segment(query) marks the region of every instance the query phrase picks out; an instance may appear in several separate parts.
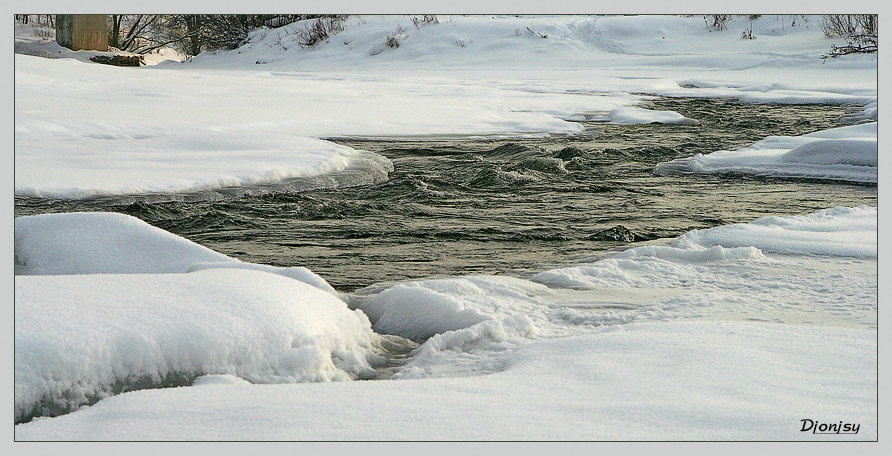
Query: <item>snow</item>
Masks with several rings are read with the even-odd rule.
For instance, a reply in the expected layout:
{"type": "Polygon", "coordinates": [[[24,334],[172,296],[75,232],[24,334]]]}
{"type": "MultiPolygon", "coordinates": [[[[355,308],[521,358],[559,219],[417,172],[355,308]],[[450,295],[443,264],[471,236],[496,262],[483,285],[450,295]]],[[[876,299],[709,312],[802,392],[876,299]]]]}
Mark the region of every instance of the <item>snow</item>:
{"type": "MultiPolygon", "coordinates": [[[[214,131],[213,127],[197,128],[189,133],[140,132],[124,131],[114,126],[80,121],[59,123],[40,121],[27,126],[17,126],[16,157],[16,195],[50,198],[81,198],[113,194],[173,193],[275,183],[291,178],[321,175],[343,170],[369,153],[364,153],[326,141],[292,135],[285,131],[259,134],[248,131],[214,131]],[[54,165],[48,169],[45,164],[48,160],[54,165]],[[47,148],[47,141],[54,143],[52,148],[47,148]]],[[[374,155],[369,172],[386,175],[393,167],[386,158],[374,155]]]]}
{"type": "MultiPolygon", "coordinates": [[[[151,60],[146,67],[125,68],[89,63],[87,51],[70,52],[34,37],[23,26],[16,29],[15,82],[15,195],[73,199],[114,194],[189,192],[239,186],[275,185],[299,177],[328,175],[351,166],[380,182],[393,167],[384,157],[334,144],[326,139],[347,137],[400,138],[505,138],[582,134],[581,120],[605,120],[617,123],[659,122],[688,125],[703,119],[687,119],[676,113],[652,111],[640,107],[652,96],[721,97],[751,102],[851,104],[873,106],[854,120],[876,119],[876,55],[820,60],[829,47],[843,41],[824,38],[816,17],[763,16],[755,21],[733,17],[725,31],[709,30],[701,16],[438,16],[439,23],[414,25],[410,16],[365,16],[349,18],[344,31],[313,47],[303,48],[294,41],[303,23],[256,31],[236,50],[205,53],[185,62],[151,60]],[[400,47],[384,45],[387,35],[399,35],[400,47]],[[757,40],[741,40],[741,32],[751,26],[757,40]],[[77,106],[77,117],[70,116],[71,106],[77,106]]],[[[870,181],[869,171],[846,164],[785,163],[776,167],[802,175],[870,181]]]]}
{"type": "Polygon", "coordinates": [[[685,246],[720,246],[729,247],[754,246],[764,252],[797,255],[825,255],[858,258],[877,258],[878,214],[876,207],[863,206],[854,208],[836,208],[824,210],[801,216],[764,217],[747,224],[735,224],[688,232],[674,241],[672,245],[685,246]]]}
{"type": "Polygon", "coordinates": [[[486,376],[418,380],[282,385],[208,384],[193,387],[131,392],[106,399],[87,409],[57,418],[37,420],[14,427],[16,440],[170,440],[172,435],[184,440],[742,440],[876,440],[876,333],[870,330],[759,323],[702,321],[638,324],[612,328],[594,334],[530,344],[508,354],[504,370],[486,376]],[[854,436],[814,435],[800,432],[802,419],[833,420],[837,417],[860,424],[860,433],[854,436]]]}
{"type": "Polygon", "coordinates": [[[541,311],[535,297],[547,292],[547,288],[524,280],[493,276],[473,276],[462,278],[429,280],[396,285],[366,300],[358,307],[369,316],[377,332],[395,334],[418,341],[424,341],[437,334],[469,327],[503,314],[523,314],[529,316],[541,311]]]}
{"type": "Polygon", "coordinates": [[[338,292],[324,279],[305,267],[298,266],[286,267],[281,267],[237,261],[227,257],[229,261],[209,263],[199,262],[193,264],[184,272],[193,272],[201,270],[209,269],[230,268],[255,270],[267,272],[290,278],[307,284],[326,292],[339,296],[338,292]]]}
{"type": "MultiPolygon", "coordinates": [[[[350,295],[338,293],[322,278],[302,266],[278,267],[241,262],[125,215],[104,213],[49,214],[15,219],[15,419],[45,414],[13,428],[19,440],[877,440],[878,214],[876,207],[839,208],[693,231],[670,241],[650,241],[595,262],[562,265],[524,277],[463,276],[374,285],[350,295]],[[857,435],[818,435],[800,432],[802,419],[859,423],[857,435]],[[389,379],[372,381],[387,365],[388,344],[401,336],[416,342],[389,379]]],[[[439,16],[440,23],[414,26],[409,16],[354,16],[345,31],[313,48],[296,46],[293,27],[258,30],[237,50],[206,53],[182,64],[160,56],[144,68],[123,68],[87,63],[92,53],[67,51],[15,30],[15,195],[60,198],[197,191],[284,184],[294,179],[329,176],[324,185],[338,185],[338,173],[354,169],[373,181],[384,180],[394,165],[380,155],[335,144],[332,138],[506,138],[580,134],[583,121],[695,125],[699,120],[643,108],[652,96],[734,98],[751,103],[828,103],[852,105],[842,120],[853,125],[796,137],[770,137],[738,150],[716,152],[657,165],[656,173],[722,172],[877,183],[877,55],[819,59],[838,40],[824,39],[815,17],[764,16],[754,21],[735,16],[725,31],[709,30],[702,17],[650,16],[439,16]],[[400,47],[384,46],[387,34],[399,34],[400,47]],[[757,40],[739,39],[750,26],[757,40]]]]}
{"type": "MultiPolygon", "coordinates": [[[[766,260],[766,253],[789,255],[845,257],[855,259],[877,259],[877,208],[864,206],[855,208],[832,208],[801,216],[765,217],[746,224],[735,224],[691,231],[675,239],[667,246],[646,245],[625,250],[614,257],[589,264],[545,271],[534,275],[531,280],[551,286],[586,288],[612,286],[673,287],[688,283],[704,282],[719,288],[745,287],[749,280],[738,281],[717,266],[732,264],[735,259],[743,264],[750,263],[757,264],[766,260]]],[[[796,282],[796,278],[784,274],[779,280],[796,282]]],[[[762,280],[758,285],[771,287],[770,280],[762,280]]]]}
{"type": "MultiPolygon", "coordinates": [[[[112,440],[537,439],[787,439],[840,438],[799,434],[800,420],[840,416],[861,424],[861,433],[842,439],[876,439],[876,342],[877,316],[876,207],[832,208],[800,216],[762,218],[750,223],[689,232],[667,245],[647,244],[595,263],[543,272],[529,280],[498,276],[470,276],[376,285],[349,297],[349,305],[328,292],[301,281],[309,271],[230,262],[196,263],[185,272],[178,266],[161,275],[147,272],[16,276],[16,418],[40,411],[41,400],[69,413],[53,418],[40,418],[15,426],[16,440],[112,440]],[[384,339],[372,329],[420,341],[389,381],[349,382],[377,376],[374,368],[385,363],[384,339]],[[179,380],[186,387],[119,392],[179,380]],[[748,246],[721,246],[729,239],[743,239],[748,246]],[[306,384],[333,381],[339,385],[306,384]]],[[[120,215],[71,213],[18,218],[16,236],[38,246],[95,228],[113,239],[162,238],[153,252],[164,249],[201,259],[187,248],[194,246],[120,215]]],[[[105,265],[144,264],[126,241],[104,251],[105,265]]],[[[80,240],[59,251],[58,265],[92,251],[97,244],[80,240]]],[[[39,249],[24,248],[40,259],[39,249]]]]}
{"type": "Polygon", "coordinates": [[[17,217],[15,221],[15,239],[14,254],[16,275],[117,274],[156,274],[192,272],[209,269],[232,268],[263,271],[296,280],[339,297],[338,292],[321,277],[303,266],[281,267],[242,262],[170,233],[127,214],[95,212],[75,212],[17,217]]]}
{"type": "Polygon", "coordinates": [[[195,263],[208,262],[231,262],[238,261],[222,254],[153,226],[132,216],[114,213],[64,213],[19,217],[15,218],[15,274],[90,274],[113,273],[167,273],[184,272],[195,263]]]}
{"type": "Polygon", "coordinates": [[[364,313],[349,310],[343,301],[306,284],[274,274],[227,267],[184,274],[97,274],[54,276],[15,276],[15,420],[41,411],[41,403],[51,402],[71,411],[93,399],[136,388],[144,378],[155,385],[173,376],[195,377],[205,374],[232,374],[253,383],[277,383],[345,380],[375,376],[370,363],[380,359],[374,345],[376,338],[364,313]]]}
{"type": "Polygon", "coordinates": [[[877,121],[857,125],[835,128],[795,137],[773,136],[736,150],[722,150],[705,155],[701,154],[658,164],[655,168],[655,174],[662,175],[681,173],[734,173],[776,177],[836,180],[852,182],[877,183],[878,148],[877,139],[877,121]]]}
{"type": "Polygon", "coordinates": [[[673,111],[656,111],[638,108],[618,108],[613,110],[606,116],[610,123],[619,124],[638,124],[657,123],[683,125],[699,125],[699,121],[685,117],[673,111]]]}

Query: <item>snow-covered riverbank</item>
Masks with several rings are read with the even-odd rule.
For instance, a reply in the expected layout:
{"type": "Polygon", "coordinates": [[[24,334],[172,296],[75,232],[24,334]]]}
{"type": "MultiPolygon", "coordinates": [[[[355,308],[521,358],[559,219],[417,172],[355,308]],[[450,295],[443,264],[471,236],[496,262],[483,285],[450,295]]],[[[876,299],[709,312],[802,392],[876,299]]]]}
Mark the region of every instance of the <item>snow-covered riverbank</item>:
{"type": "Polygon", "coordinates": [[[855,439],[876,439],[876,208],[840,208],[799,217],[782,217],[688,233],[668,246],[642,246],[589,265],[543,272],[529,281],[504,277],[472,276],[414,282],[359,294],[345,302],[323,288],[317,275],[239,263],[123,215],[98,213],[45,215],[19,218],[16,224],[16,256],[25,275],[16,276],[16,417],[63,409],[143,385],[162,384],[172,378],[197,386],[127,393],[67,415],[16,426],[17,439],[166,439],[545,439],[812,439],[798,431],[800,418],[843,416],[864,426],[855,439]],[[391,380],[321,386],[302,383],[374,377],[373,365],[383,363],[382,337],[371,330],[413,338],[422,343],[391,380]],[[99,244],[89,226],[99,226],[112,242],[99,244]],[[155,241],[146,253],[127,248],[149,238],[155,241]],[[439,417],[417,422],[420,413],[439,417]],[[723,248],[728,240],[747,246],[723,248]]]}
{"type": "MultiPolygon", "coordinates": [[[[878,209],[861,205],[691,231],[675,239],[644,242],[607,258],[538,271],[529,277],[471,275],[372,285],[353,294],[343,294],[300,264],[278,267],[242,262],[125,215],[101,212],[37,215],[15,219],[15,401],[15,440],[878,440],[878,209]],[[393,355],[388,346],[397,340],[414,349],[386,380],[372,380],[393,355]],[[818,434],[802,430],[804,421],[858,424],[858,434],[818,434]]],[[[800,136],[767,138],[741,150],[722,151],[658,165],[656,172],[725,172],[877,183],[877,56],[865,55],[822,61],[819,57],[836,41],[823,38],[815,17],[779,25],[780,16],[765,16],[753,21],[737,16],[723,32],[707,29],[701,16],[579,17],[441,16],[438,23],[414,25],[408,15],[352,18],[345,31],[312,49],[292,45],[289,29],[260,29],[240,48],[139,68],[117,68],[76,59],[15,55],[15,195],[73,199],[114,194],[182,192],[270,183],[357,168],[380,181],[394,168],[389,159],[328,141],[335,137],[531,137],[579,134],[585,121],[629,124],[659,122],[686,129],[705,121],[635,105],[653,96],[724,97],[755,103],[827,103],[853,105],[847,127],[800,136]],[[385,46],[386,35],[397,33],[400,47],[385,46]],[[756,40],[741,40],[741,30],[751,27],[756,40]]],[[[17,34],[17,49],[58,50],[17,34]]]]}
{"type": "MultiPolygon", "coordinates": [[[[123,68],[84,62],[85,51],[60,53],[77,59],[15,55],[16,195],[74,198],[116,193],[177,192],[264,183],[340,170],[367,155],[322,141],[332,137],[393,137],[573,135],[583,131],[579,120],[591,119],[627,123],[650,122],[697,123],[674,113],[627,108],[652,96],[735,97],[747,102],[869,104],[877,101],[876,56],[854,56],[824,61],[819,58],[836,41],[824,38],[815,16],[781,27],[779,16],[764,16],[752,22],[740,16],[732,20],[725,31],[705,28],[702,17],[651,16],[631,17],[538,17],[442,16],[439,23],[414,26],[409,16],[368,16],[349,20],[345,31],[310,49],[291,44],[295,25],[257,31],[237,50],[203,54],[186,63],[167,61],[149,67],[123,68]],[[405,30],[399,47],[385,47],[385,37],[398,27],[405,30]],[[757,40],[741,40],[739,31],[752,25],[757,40]]],[[[361,163],[375,176],[387,172],[386,160],[367,159],[361,163]]],[[[20,30],[17,41],[18,48],[59,46],[39,43],[20,30]]]]}

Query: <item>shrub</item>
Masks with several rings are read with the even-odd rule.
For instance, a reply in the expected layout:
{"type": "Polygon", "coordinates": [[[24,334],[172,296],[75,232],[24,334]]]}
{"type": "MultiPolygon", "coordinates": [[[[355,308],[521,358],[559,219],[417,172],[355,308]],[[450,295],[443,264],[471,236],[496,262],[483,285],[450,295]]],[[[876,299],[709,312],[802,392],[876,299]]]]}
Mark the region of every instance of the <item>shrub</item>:
{"type": "Polygon", "coordinates": [[[406,38],[408,35],[405,34],[405,30],[402,26],[398,26],[395,31],[391,33],[386,35],[385,44],[389,47],[394,48],[398,48],[400,45],[400,40],[406,38]]]}
{"type": "Polygon", "coordinates": [[[332,36],[344,30],[345,26],[346,16],[338,15],[329,15],[320,17],[309,25],[305,25],[303,29],[297,31],[298,39],[298,43],[303,47],[310,47],[320,42],[324,42],[332,36]]]}
{"type": "Polygon", "coordinates": [[[424,15],[420,18],[416,16],[412,18],[413,25],[418,28],[422,25],[434,24],[438,24],[439,21],[436,15],[424,15]]]}
{"type": "Polygon", "coordinates": [[[878,53],[878,28],[877,15],[825,15],[821,22],[821,29],[827,38],[844,37],[848,43],[844,46],[837,46],[833,45],[828,53],[821,58],[836,57],[842,55],[861,53],[878,53]]]}
{"type": "Polygon", "coordinates": [[[707,29],[711,30],[722,31],[727,29],[727,22],[731,19],[731,15],[724,14],[726,15],[712,15],[704,16],[704,20],[707,25],[707,29]]]}
{"type": "Polygon", "coordinates": [[[518,36],[525,34],[529,36],[537,37],[545,39],[548,35],[539,32],[531,27],[527,26],[524,31],[519,28],[515,30],[515,35],[518,36]]]}

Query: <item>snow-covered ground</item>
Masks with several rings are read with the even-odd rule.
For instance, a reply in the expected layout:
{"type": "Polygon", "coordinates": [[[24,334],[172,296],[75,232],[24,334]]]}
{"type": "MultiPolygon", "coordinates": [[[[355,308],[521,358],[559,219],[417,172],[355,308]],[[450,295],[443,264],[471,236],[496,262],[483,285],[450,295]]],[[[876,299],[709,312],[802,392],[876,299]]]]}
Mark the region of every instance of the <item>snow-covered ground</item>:
{"type": "MultiPolygon", "coordinates": [[[[15,425],[15,440],[713,440],[874,440],[878,439],[877,312],[877,208],[839,208],[690,232],[670,242],[646,243],[600,261],[543,271],[527,279],[497,276],[467,276],[375,285],[346,296],[300,265],[277,267],[241,262],[124,215],[104,213],[39,215],[15,220],[15,417],[70,412],[15,425]],[[393,343],[416,347],[389,380],[364,381],[383,366],[393,343]],[[858,424],[858,434],[817,434],[802,431],[804,420],[858,424]],[[193,386],[130,391],[160,384],[193,386]]],[[[819,59],[835,41],[823,38],[815,16],[790,24],[791,16],[765,16],[753,21],[737,16],[725,31],[708,30],[702,16],[587,17],[439,16],[439,23],[414,26],[409,16],[352,17],[345,31],[314,48],[300,49],[289,29],[259,30],[238,50],[204,54],[184,63],[169,60],[137,69],[103,66],[17,31],[15,65],[15,195],[78,198],[107,194],[187,191],[269,183],[358,167],[379,179],[393,168],[386,158],[326,141],[334,137],[434,137],[571,135],[582,131],[580,120],[626,123],[697,123],[674,112],[653,112],[634,105],[653,96],[729,97],[751,102],[852,104],[867,107],[849,118],[853,126],[798,137],[769,138],[737,151],[722,151],[658,166],[657,172],[736,172],[877,182],[877,56],[819,59]],[[751,26],[756,40],[741,40],[742,31],[751,26]],[[397,36],[400,47],[386,47],[386,35],[397,36]]]]}
{"type": "MultiPolygon", "coordinates": [[[[15,77],[15,194],[72,199],[114,193],[177,192],[264,183],[340,170],[353,164],[380,178],[390,170],[385,158],[323,141],[333,137],[433,137],[570,135],[582,132],[581,119],[623,123],[697,123],[674,112],[655,112],[631,106],[651,95],[737,98],[747,102],[868,104],[877,102],[876,55],[823,60],[819,57],[840,40],[824,39],[816,17],[767,16],[754,20],[735,16],[724,31],[709,30],[702,16],[584,16],[525,17],[503,16],[438,16],[439,23],[413,25],[411,16],[366,16],[349,18],[346,30],[310,49],[296,45],[296,31],[307,24],[258,30],[237,50],[201,54],[185,64],[170,60],[139,68],[125,68],[89,63],[87,51],[62,51],[57,44],[42,42],[20,27],[16,40],[15,77]],[[756,40],[743,40],[740,33],[751,26],[756,40]],[[386,36],[398,36],[399,47],[385,46],[386,36]],[[67,57],[52,59],[24,53],[67,57]]],[[[838,165],[808,163],[808,168],[838,165]]]]}
{"type": "Polygon", "coordinates": [[[801,419],[848,420],[862,426],[853,439],[877,438],[876,290],[876,208],[828,209],[804,216],[776,217],[689,233],[666,245],[644,245],[592,264],[543,272],[530,281],[503,277],[473,276],[413,282],[358,293],[345,301],[306,283],[307,279],[234,266],[234,260],[185,272],[182,263],[160,271],[154,261],[165,254],[207,265],[209,251],[119,213],[53,214],[18,218],[16,225],[16,256],[24,271],[34,272],[31,263],[66,271],[65,275],[16,275],[16,417],[26,416],[54,406],[64,410],[147,383],[199,378],[194,386],[119,394],[62,417],[37,419],[16,426],[16,439],[234,440],[403,439],[825,439],[801,433],[801,419]],[[323,385],[300,383],[368,378],[383,361],[384,333],[413,338],[422,343],[390,380],[323,385]],[[88,220],[116,238],[98,255],[85,230],[88,220]],[[146,238],[156,239],[150,252],[135,252],[126,247],[146,238]],[[747,246],[720,247],[728,239],[747,246]]]}

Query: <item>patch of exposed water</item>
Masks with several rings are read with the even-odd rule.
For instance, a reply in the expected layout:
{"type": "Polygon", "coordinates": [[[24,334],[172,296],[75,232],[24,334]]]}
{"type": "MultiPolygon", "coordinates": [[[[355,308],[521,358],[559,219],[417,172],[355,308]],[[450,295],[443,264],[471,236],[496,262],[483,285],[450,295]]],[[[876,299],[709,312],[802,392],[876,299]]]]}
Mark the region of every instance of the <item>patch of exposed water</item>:
{"type": "Polygon", "coordinates": [[[654,176],[653,166],[662,161],[746,145],[770,135],[798,135],[839,126],[844,107],[823,105],[762,105],[711,99],[654,99],[653,109],[672,110],[700,121],[700,125],[610,125],[587,121],[584,135],[514,140],[476,139],[377,140],[339,139],[340,143],[386,156],[395,166],[388,179],[365,175],[360,167],[337,175],[273,185],[185,195],[109,197],[73,201],[15,198],[15,215],[77,211],[113,211],[131,214],[159,227],[241,260],[280,266],[306,266],[323,277],[339,290],[348,292],[376,283],[440,276],[484,273],[522,276],[557,265],[589,260],[644,240],[675,237],[689,230],[749,221],[762,216],[800,214],[830,207],[876,204],[877,187],[815,181],[737,176],[654,176]]]}

